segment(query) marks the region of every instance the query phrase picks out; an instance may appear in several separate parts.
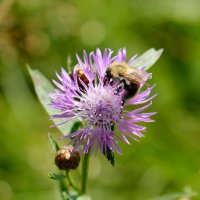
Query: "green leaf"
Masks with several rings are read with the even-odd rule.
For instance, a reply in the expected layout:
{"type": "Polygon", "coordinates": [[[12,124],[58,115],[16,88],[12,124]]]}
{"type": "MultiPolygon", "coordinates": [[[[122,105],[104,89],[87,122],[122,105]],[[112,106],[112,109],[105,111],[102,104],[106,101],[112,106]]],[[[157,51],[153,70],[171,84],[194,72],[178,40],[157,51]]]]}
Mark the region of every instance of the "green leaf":
{"type": "Polygon", "coordinates": [[[48,174],[49,178],[50,178],[54,180],[62,180],[66,178],[67,177],[63,174],[50,173],[48,174]]]}
{"type": "MultiPolygon", "coordinates": [[[[28,65],[28,70],[31,77],[32,78],[36,93],[41,103],[47,112],[50,116],[55,114],[59,114],[59,112],[48,105],[50,103],[51,99],[49,96],[49,93],[53,93],[54,92],[54,88],[52,85],[41,72],[37,70],[32,70],[28,65]]],[[[69,134],[72,127],[77,120],[72,120],[60,126],[58,126],[58,129],[63,133],[61,134],[65,135],[69,134]]],[[[59,119],[54,119],[53,121],[55,124],[59,124],[63,122],[63,120],[59,119]]]]}
{"type": "Polygon", "coordinates": [[[91,197],[87,195],[80,195],[82,196],[78,196],[76,200],[91,200],[91,197]]]}
{"type": "MultiPolygon", "coordinates": [[[[111,164],[113,167],[115,163],[114,155],[114,152],[106,145],[106,148],[104,154],[107,159],[111,164]]],[[[112,125],[111,130],[114,131],[115,129],[114,125],[113,127],[112,125]]]]}
{"type": "Polygon", "coordinates": [[[55,152],[57,152],[60,148],[56,141],[55,140],[50,133],[48,133],[48,137],[52,147],[55,152]]]}
{"type": "Polygon", "coordinates": [[[197,193],[190,191],[192,192],[187,193],[189,192],[176,192],[167,194],[159,197],[152,198],[149,200],[177,200],[177,198],[182,198],[186,197],[184,198],[189,198],[193,196],[196,196],[197,194],[197,193]]]}
{"type": "Polygon", "coordinates": [[[71,56],[68,56],[67,59],[67,71],[68,73],[72,73],[72,65],[71,56]]]}
{"type": "Polygon", "coordinates": [[[75,132],[79,130],[79,128],[81,128],[83,124],[82,123],[78,121],[77,123],[76,121],[72,127],[70,132],[73,133],[71,132],[75,132]]]}
{"type": "Polygon", "coordinates": [[[64,199],[67,200],[91,200],[91,197],[87,195],[80,195],[82,196],[76,195],[72,195],[68,193],[64,192],[66,193],[63,193],[64,199]]]}
{"type": "Polygon", "coordinates": [[[114,152],[107,146],[106,147],[106,152],[104,154],[109,162],[110,162],[113,167],[115,163],[114,155],[114,152]]]}
{"type": "Polygon", "coordinates": [[[63,192],[64,199],[67,200],[91,200],[91,197],[87,195],[80,195],[82,196],[70,194],[65,192],[64,194],[63,192]]]}
{"type": "Polygon", "coordinates": [[[152,48],[148,50],[143,54],[139,57],[134,60],[130,65],[133,67],[137,68],[143,66],[145,67],[145,70],[148,70],[151,66],[155,64],[155,63],[160,57],[163,51],[163,49],[157,50],[156,50],[153,48],[152,48]]]}

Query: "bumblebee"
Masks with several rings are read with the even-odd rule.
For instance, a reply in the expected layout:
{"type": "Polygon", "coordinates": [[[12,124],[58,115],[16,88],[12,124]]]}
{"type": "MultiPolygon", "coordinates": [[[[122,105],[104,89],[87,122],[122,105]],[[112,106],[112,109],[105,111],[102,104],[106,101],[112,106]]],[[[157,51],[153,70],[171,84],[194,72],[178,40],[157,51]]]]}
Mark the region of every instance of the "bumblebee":
{"type": "Polygon", "coordinates": [[[107,80],[111,80],[111,79],[115,82],[123,83],[125,92],[123,99],[124,100],[134,97],[139,91],[142,84],[145,84],[146,80],[149,75],[146,71],[137,68],[131,67],[125,63],[115,62],[114,62],[107,68],[105,77],[106,77],[107,80]]]}

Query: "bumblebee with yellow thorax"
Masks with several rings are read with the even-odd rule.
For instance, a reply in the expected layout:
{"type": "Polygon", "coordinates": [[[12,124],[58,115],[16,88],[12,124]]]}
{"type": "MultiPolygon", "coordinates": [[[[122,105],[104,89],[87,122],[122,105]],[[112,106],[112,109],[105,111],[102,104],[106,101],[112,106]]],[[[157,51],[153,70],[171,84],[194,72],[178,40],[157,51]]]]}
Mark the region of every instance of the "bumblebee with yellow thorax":
{"type": "Polygon", "coordinates": [[[125,63],[119,62],[114,62],[108,67],[106,71],[106,75],[107,79],[114,79],[112,80],[116,82],[123,83],[124,85],[124,90],[126,91],[123,97],[123,100],[134,97],[139,91],[141,86],[141,85],[145,84],[146,80],[145,79],[147,72],[144,71],[144,70],[132,67],[131,67],[125,63]]]}

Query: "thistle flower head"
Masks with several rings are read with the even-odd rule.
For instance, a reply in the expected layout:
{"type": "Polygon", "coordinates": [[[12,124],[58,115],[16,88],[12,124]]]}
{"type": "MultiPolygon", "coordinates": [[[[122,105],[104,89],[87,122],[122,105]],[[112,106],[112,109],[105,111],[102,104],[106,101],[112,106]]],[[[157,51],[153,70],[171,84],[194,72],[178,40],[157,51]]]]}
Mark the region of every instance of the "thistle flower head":
{"type": "MultiPolygon", "coordinates": [[[[77,55],[78,62],[73,71],[71,77],[63,68],[60,75],[56,74],[60,82],[53,81],[57,88],[53,94],[50,94],[52,101],[50,105],[54,108],[60,110],[60,114],[53,115],[52,118],[63,118],[63,123],[66,123],[71,120],[76,118],[86,124],[83,128],[66,136],[67,138],[71,138],[71,142],[75,144],[74,149],[81,148],[81,153],[84,154],[90,150],[91,153],[99,149],[103,154],[108,147],[112,152],[117,151],[120,155],[121,151],[117,141],[120,140],[130,145],[128,138],[136,140],[144,135],[141,133],[145,131],[146,127],[138,125],[138,122],[152,122],[153,120],[149,118],[156,113],[141,113],[151,105],[151,101],[155,95],[150,97],[150,94],[154,86],[148,88],[132,96],[128,99],[124,98],[128,90],[125,86],[127,81],[131,86],[130,80],[125,80],[123,76],[116,78],[108,78],[106,75],[106,69],[114,63],[122,63],[125,65],[130,66],[133,61],[135,56],[126,62],[126,49],[124,48],[119,50],[115,56],[112,56],[113,52],[109,49],[105,49],[103,53],[98,49],[88,55],[84,51],[83,56],[83,60],[77,55]],[[141,104],[146,104],[139,108],[137,107],[141,104]]],[[[143,70],[142,66],[136,69],[138,77],[135,77],[139,83],[139,90],[141,90],[151,75],[143,70]]]]}

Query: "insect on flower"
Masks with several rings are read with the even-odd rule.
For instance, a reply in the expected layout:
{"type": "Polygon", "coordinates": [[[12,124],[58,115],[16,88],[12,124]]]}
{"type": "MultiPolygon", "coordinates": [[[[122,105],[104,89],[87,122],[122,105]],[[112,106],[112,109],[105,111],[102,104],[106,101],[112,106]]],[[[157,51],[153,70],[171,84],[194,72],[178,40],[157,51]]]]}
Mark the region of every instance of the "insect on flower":
{"type": "Polygon", "coordinates": [[[134,96],[138,93],[141,85],[145,83],[148,78],[149,74],[144,70],[136,68],[131,67],[125,63],[121,63],[115,62],[113,64],[106,69],[106,78],[110,80],[111,79],[112,79],[116,82],[120,82],[123,83],[123,87],[126,92],[125,93],[123,99],[125,100],[134,96]]]}
{"type": "Polygon", "coordinates": [[[119,50],[115,56],[112,57],[113,51],[109,49],[105,49],[103,53],[98,49],[88,55],[84,52],[82,61],[77,54],[77,64],[74,68],[73,72],[71,76],[63,69],[61,70],[61,74],[56,73],[59,80],[59,82],[53,81],[57,88],[54,93],[50,94],[52,100],[50,104],[52,107],[60,111],[60,113],[52,116],[52,119],[59,118],[63,119],[63,124],[73,119],[77,119],[83,122],[86,125],[81,129],[66,136],[66,138],[70,138],[75,150],[81,149],[81,154],[87,153],[90,149],[90,153],[97,152],[99,149],[104,155],[108,147],[113,152],[117,152],[121,155],[121,151],[118,144],[118,139],[130,145],[128,138],[136,140],[141,137],[143,137],[143,133],[147,128],[137,124],[140,122],[154,122],[149,118],[155,114],[155,112],[142,112],[151,105],[151,100],[157,95],[149,96],[154,86],[147,87],[146,82],[151,76],[151,74],[145,71],[143,67],[133,68],[130,67],[135,57],[135,56],[127,61],[126,58],[126,49],[124,48],[119,50]],[[143,105],[142,107],[138,108],[138,105],[143,105]],[[132,110],[126,108],[131,106],[132,110]],[[113,127],[115,127],[115,131],[113,131],[113,127]]]}

